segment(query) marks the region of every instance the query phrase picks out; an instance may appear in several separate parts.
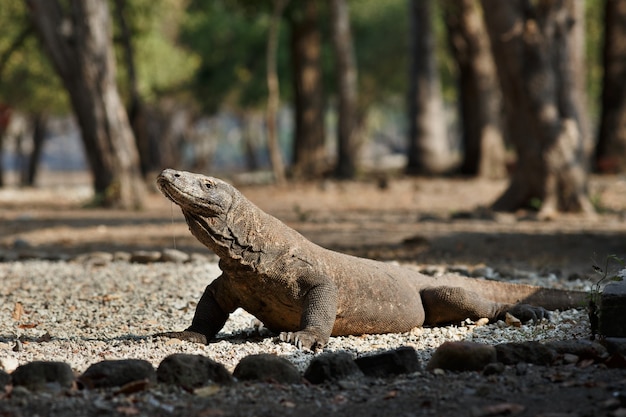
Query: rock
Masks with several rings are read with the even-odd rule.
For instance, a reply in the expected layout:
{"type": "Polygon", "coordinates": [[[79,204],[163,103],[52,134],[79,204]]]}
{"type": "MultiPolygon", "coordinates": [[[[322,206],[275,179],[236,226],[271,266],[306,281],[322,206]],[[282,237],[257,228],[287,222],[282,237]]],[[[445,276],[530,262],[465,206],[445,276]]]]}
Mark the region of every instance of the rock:
{"type": "Polygon", "coordinates": [[[7,372],[13,372],[19,365],[19,363],[17,359],[13,357],[9,356],[5,356],[5,357],[0,358],[0,369],[1,369],[7,372]]]}
{"type": "Polygon", "coordinates": [[[496,349],[492,346],[483,344],[465,341],[459,341],[455,342],[444,342],[433,354],[425,369],[431,371],[438,368],[453,371],[480,371],[484,369],[486,365],[497,361],[496,349]]]}
{"type": "Polygon", "coordinates": [[[13,242],[13,248],[17,250],[21,250],[28,249],[32,248],[32,244],[27,240],[23,238],[17,237],[13,242]]]}
{"type": "Polygon", "coordinates": [[[493,268],[486,266],[481,266],[474,268],[471,272],[471,276],[474,277],[481,277],[487,279],[492,279],[496,277],[496,274],[493,268]]]}
{"type": "Polygon", "coordinates": [[[598,309],[599,320],[598,325],[598,332],[605,336],[612,337],[626,337],[626,320],[623,319],[626,317],[626,280],[609,283],[607,284],[601,294],[598,309]]]}
{"type": "Polygon", "coordinates": [[[615,368],[626,369],[626,338],[622,337],[607,337],[604,341],[607,351],[610,355],[606,361],[604,362],[607,367],[611,368],[615,368]]]}
{"type": "Polygon", "coordinates": [[[189,261],[190,257],[187,253],[174,249],[164,249],[161,254],[161,261],[165,262],[184,263],[189,261]]]}
{"type": "Polygon", "coordinates": [[[9,262],[18,260],[18,255],[15,251],[3,250],[1,251],[0,252],[0,261],[3,262],[9,262]]]}
{"type": "Polygon", "coordinates": [[[135,263],[145,264],[157,262],[161,261],[161,252],[157,251],[147,251],[139,250],[141,251],[136,251],[131,254],[130,262],[135,263]]]}
{"type": "Polygon", "coordinates": [[[156,383],[156,373],[153,367],[148,361],[136,359],[127,359],[123,360],[106,360],[91,365],[78,379],[79,383],[86,388],[91,389],[101,388],[120,387],[132,382],[141,381],[146,381],[150,384],[156,383]]]}
{"type": "Polygon", "coordinates": [[[23,345],[23,343],[18,339],[17,339],[13,348],[12,347],[12,351],[17,352],[21,352],[24,350],[23,345]]]}
{"type": "Polygon", "coordinates": [[[113,256],[111,253],[99,251],[83,254],[76,256],[73,260],[78,263],[94,265],[95,266],[101,266],[105,265],[109,263],[113,260],[113,256]]]}
{"type": "Polygon", "coordinates": [[[411,347],[402,347],[394,350],[372,355],[356,358],[355,362],[360,369],[366,376],[375,377],[388,377],[394,375],[416,372],[422,370],[415,349],[411,347]]]}
{"type": "Polygon", "coordinates": [[[333,352],[322,354],[312,359],[304,374],[305,379],[314,384],[320,384],[326,382],[334,382],[343,380],[352,377],[362,376],[364,374],[348,352],[333,352]]]}
{"type": "Polygon", "coordinates": [[[496,345],[495,347],[497,354],[497,360],[507,365],[513,365],[521,362],[539,365],[551,365],[558,357],[557,352],[553,349],[538,342],[530,341],[531,342],[515,343],[505,343],[496,345]]]}
{"type": "Polygon", "coordinates": [[[608,337],[604,339],[604,343],[609,354],[619,353],[626,358],[626,338],[620,338],[608,337]]]}
{"type": "Polygon", "coordinates": [[[121,251],[115,251],[113,255],[113,259],[114,261],[125,262],[130,262],[132,256],[129,252],[121,251]]]}
{"type": "Polygon", "coordinates": [[[211,259],[207,256],[203,254],[197,253],[192,253],[190,256],[190,262],[195,263],[206,263],[211,261],[211,259]]]}
{"type": "Polygon", "coordinates": [[[244,381],[275,381],[279,383],[290,384],[295,384],[301,382],[301,375],[297,368],[288,360],[272,354],[256,354],[244,357],[237,365],[234,370],[233,376],[239,380],[244,381]]]}
{"type": "Polygon", "coordinates": [[[470,268],[464,265],[455,265],[448,268],[447,272],[456,274],[464,276],[470,276],[470,268]]]}
{"type": "Polygon", "coordinates": [[[166,384],[177,385],[187,389],[191,389],[206,385],[213,383],[222,384],[229,384],[233,382],[233,377],[223,365],[219,363],[201,355],[185,354],[173,354],[163,359],[157,370],[157,380],[166,384]]]}
{"type": "Polygon", "coordinates": [[[2,388],[6,386],[11,384],[11,375],[8,373],[2,370],[0,370],[0,392],[4,391],[3,390],[2,388]]]}
{"type": "Polygon", "coordinates": [[[71,388],[74,382],[74,375],[72,369],[67,363],[61,362],[35,361],[17,367],[11,375],[14,386],[21,386],[32,391],[56,391],[71,388]]]}
{"type": "Polygon", "coordinates": [[[483,375],[487,376],[492,375],[498,375],[503,373],[505,369],[505,365],[503,363],[497,362],[491,362],[493,363],[489,363],[484,367],[483,371],[483,375]]]}
{"type": "Polygon", "coordinates": [[[558,353],[563,355],[568,354],[575,355],[582,359],[591,359],[598,362],[604,361],[609,355],[606,348],[600,344],[589,340],[562,340],[560,341],[550,341],[545,343],[544,345],[554,350],[558,353]]]}

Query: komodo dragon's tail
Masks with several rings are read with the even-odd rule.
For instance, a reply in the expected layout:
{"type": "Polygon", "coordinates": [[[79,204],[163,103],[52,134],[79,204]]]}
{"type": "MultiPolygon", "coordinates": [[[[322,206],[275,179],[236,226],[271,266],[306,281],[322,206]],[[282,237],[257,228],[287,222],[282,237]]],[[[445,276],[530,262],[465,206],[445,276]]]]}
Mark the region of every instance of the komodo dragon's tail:
{"type": "Polygon", "coordinates": [[[521,303],[530,304],[543,307],[549,310],[560,310],[583,307],[587,305],[589,297],[589,293],[582,291],[574,291],[497,281],[481,279],[475,279],[449,275],[445,275],[442,277],[446,281],[445,285],[459,286],[475,292],[488,299],[499,302],[506,303],[521,303]]]}

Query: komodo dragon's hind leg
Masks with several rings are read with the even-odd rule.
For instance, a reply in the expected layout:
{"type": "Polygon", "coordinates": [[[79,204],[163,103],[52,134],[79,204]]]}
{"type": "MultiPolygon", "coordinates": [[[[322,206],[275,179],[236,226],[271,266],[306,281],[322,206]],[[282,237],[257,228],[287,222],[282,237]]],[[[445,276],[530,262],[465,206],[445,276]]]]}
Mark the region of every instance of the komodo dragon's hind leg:
{"type": "Polygon", "coordinates": [[[536,322],[549,317],[548,311],[541,307],[524,304],[510,304],[494,302],[483,297],[478,293],[458,287],[441,286],[425,288],[420,292],[426,318],[425,325],[440,325],[463,321],[468,318],[474,320],[482,318],[487,318],[491,321],[503,319],[507,311],[524,322],[531,320],[536,322]]]}

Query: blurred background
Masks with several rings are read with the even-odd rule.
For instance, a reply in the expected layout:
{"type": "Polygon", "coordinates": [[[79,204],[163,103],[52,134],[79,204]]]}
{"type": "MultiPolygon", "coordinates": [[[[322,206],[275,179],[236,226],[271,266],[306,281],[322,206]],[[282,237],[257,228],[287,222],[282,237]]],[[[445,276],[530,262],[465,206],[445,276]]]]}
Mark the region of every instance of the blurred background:
{"type": "Polygon", "coordinates": [[[26,0],[2,2],[0,17],[0,186],[37,186],[48,173],[88,172],[95,205],[126,208],[143,206],[146,186],[164,166],[220,175],[255,173],[249,180],[282,184],[287,181],[323,179],[375,179],[382,186],[402,175],[508,178],[508,186],[486,206],[507,211],[530,207],[549,217],[560,211],[595,212],[588,189],[589,173],[620,174],[626,167],[626,0],[442,0],[327,0],[204,1],[200,0],[26,0]]]}

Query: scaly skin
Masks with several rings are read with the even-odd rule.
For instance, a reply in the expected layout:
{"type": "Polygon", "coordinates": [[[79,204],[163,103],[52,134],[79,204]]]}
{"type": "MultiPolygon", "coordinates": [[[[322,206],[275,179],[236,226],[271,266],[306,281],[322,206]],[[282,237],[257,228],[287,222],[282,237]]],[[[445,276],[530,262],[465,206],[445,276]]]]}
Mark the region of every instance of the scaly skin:
{"type": "Polygon", "coordinates": [[[439,277],[426,276],[413,270],[390,264],[351,256],[327,250],[309,241],[297,232],[257,207],[232,186],[222,180],[197,174],[167,169],[158,176],[157,183],[162,193],[181,208],[192,234],[220,257],[221,275],[208,286],[198,304],[191,326],[184,331],[160,334],[201,343],[210,343],[235,308],[241,307],[262,321],[267,328],[280,334],[280,339],[307,349],[319,348],[328,342],[330,336],[405,332],[422,325],[438,325],[485,317],[494,321],[509,312],[524,321],[548,318],[547,309],[568,308],[582,305],[585,294],[447,275],[439,277]]]}

